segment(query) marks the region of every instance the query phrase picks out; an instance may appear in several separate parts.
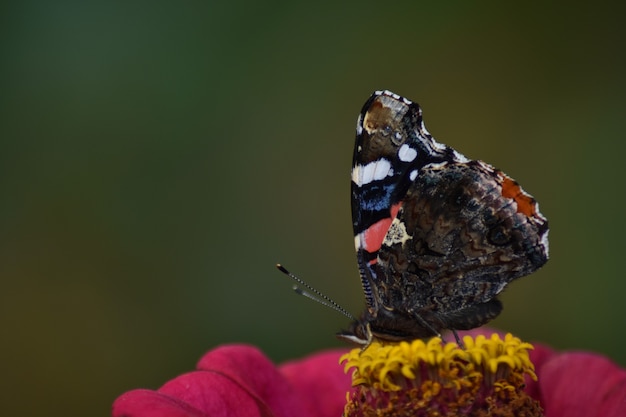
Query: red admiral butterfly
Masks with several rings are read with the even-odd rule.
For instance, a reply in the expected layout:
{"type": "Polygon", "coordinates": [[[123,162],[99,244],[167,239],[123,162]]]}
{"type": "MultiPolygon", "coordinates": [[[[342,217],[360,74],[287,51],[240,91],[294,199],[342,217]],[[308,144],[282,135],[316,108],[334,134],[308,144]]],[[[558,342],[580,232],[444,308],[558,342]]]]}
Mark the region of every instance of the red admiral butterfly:
{"type": "Polygon", "coordinates": [[[389,91],[377,91],[366,102],[358,119],[352,173],[352,213],[358,264],[367,306],[361,317],[338,337],[361,344],[367,344],[374,339],[396,341],[434,336],[446,329],[454,331],[479,327],[497,316],[502,311],[502,303],[495,297],[514,279],[530,274],[545,264],[548,258],[548,225],[535,200],[507,175],[482,161],[470,160],[453,149],[435,141],[424,126],[421,108],[415,103],[389,91]]]}

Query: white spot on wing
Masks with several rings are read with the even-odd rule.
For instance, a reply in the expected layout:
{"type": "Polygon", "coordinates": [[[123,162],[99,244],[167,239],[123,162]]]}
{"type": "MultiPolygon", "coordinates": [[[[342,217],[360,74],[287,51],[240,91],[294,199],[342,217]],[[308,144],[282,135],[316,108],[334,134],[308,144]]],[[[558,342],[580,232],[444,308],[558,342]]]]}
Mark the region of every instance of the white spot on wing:
{"type": "Polygon", "coordinates": [[[470,159],[469,159],[462,154],[455,150],[453,150],[455,160],[458,162],[462,163],[466,163],[470,162],[470,159]]]}
{"type": "Polygon", "coordinates": [[[385,95],[394,99],[402,102],[407,105],[413,104],[413,102],[404,97],[401,96],[389,90],[378,90],[373,93],[377,96],[384,95],[385,95]]]}
{"type": "Polygon", "coordinates": [[[398,154],[399,159],[404,162],[411,162],[415,159],[417,155],[417,151],[406,144],[405,144],[400,147],[398,154]]]}
{"type": "Polygon", "coordinates": [[[355,165],[352,170],[351,173],[351,178],[353,182],[360,185],[359,183],[360,171],[361,166],[359,165],[355,165]]]}
{"type": "Polygon", "coordinates": [[[436,163],[432,163],[425,165],[425,168],[436,169],[441,169],[448,165],[448,162],[446,161],[442,161],[444,162],[436,163]]]}
{"type": "MultiPolygon", "coordinates": [[[[547,221],[547,220],[540,212],[539,207],[539,203],[537,202],[535,202],[535,207],[537,216],[543,221],[547,221]]],[[[530,197],[532,197],[522,189],[521,190],[522,192],[530,197]]]]}
{"type": "Polygon", "coordinates": [[[373,178],[375,180],[380,180],[385,178],[392,169],[391,164],[388,160],[384,159],[380,159],[380,160],[374,162],[375,164],[375,168],[373,178]]]}
{"type": "Polygon", "coordinates": [[[354,237],[355,250],[356,249],[357,251],[362,247],[361,242],[361,235],[363,234],[359,234],[354,237]]]}
{"type": "Polygon", "coordinates": [[[411,181],[415,181],[416,178],[418,174],[418,171],[416,170],[414,170],[410,172],[409,177],[411,181]]]}
{"type": "Polygon", "coordinates": [[[365,166],[359,165],[354,166],[352,173],[352,181],[356,183],[359,186],[365,185],[375,181],[381,180],[385,178],[389,175],[393,175],[393,170],[389,161],[385,159],[379,159],[379,160],[371,162],[365,166]]]}
{"type": "MultiPolygon", "coordinates": [[[[495,169],[490,165],[482,161],[478,160],[476,161],[480,166],[481,168],[490,173],[494,173],[495,171],[495,169]]],[[[499,180],[501,181],[504,179],[503,175],[505,174],[501,172],[498,175],[499,180]]]]}
{"type": "Polygon", "coordinates": [[[431,136],[431,140],[432,146],[433,148],[439,151],[445,151],[448,147],[445,145],[438,142],[433,138],[431,136]]]}

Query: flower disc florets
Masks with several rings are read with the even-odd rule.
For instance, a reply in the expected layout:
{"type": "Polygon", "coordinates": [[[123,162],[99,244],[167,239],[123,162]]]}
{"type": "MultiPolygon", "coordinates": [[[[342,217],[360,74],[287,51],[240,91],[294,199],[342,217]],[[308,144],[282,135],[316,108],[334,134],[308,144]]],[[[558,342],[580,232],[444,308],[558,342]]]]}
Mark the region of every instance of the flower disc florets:
{"type": "Polygon", "coordinates": [[[443,344],[441,338],[433,338],[426,342],[419,340],[384,345],[375,341],[364,350],[355,349],[340,358],[346,370],[353,369],[352,377],[354,390],[348,394],[348,402],[344,411],[344,416],[519,416],[540,416],[542,412],[539,404],[524,392],[524,374],[536,380],[533,364],[529,360],[528,350],[534,347],[507,333],[503,340],[497,333],[489,338],[464,336],[464,349],[453,343],[443,344]]]}

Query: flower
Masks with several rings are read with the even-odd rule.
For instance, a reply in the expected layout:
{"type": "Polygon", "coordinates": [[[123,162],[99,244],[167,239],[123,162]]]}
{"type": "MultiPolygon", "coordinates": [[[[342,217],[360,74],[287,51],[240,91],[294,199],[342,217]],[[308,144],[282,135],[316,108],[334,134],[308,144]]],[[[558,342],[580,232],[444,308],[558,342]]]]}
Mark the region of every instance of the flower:
{"type": "Polygon", "coordinates": [[[354,369],[352,373],[354,390],[349,396],[344,416],[413,416],[417,417],[444,416],[509,416],[522,415],[530,417],[543,415],[538,401],[529,396],[524,390],[524,376],[537,379],[528,352],[533,347],[508,333],[503,339],[495,332],[490,338],[480,335],[475,338],[467,335],[463,338],[464,348],[454,343],[443,344],[441,338],[435,337],[426,342],[419,340],[384,345],[374,342],[363,350],[355,349],[342,357],[346,370],[354,369]]]}
{"type": "Polygon", "coordinates": [[[452,344],[441,345],[441,339],[435,338],[426,343],[419,341],[389,347],[371,346],[381,352],[363,352],[364,360],[357,359],[355,351],[341,357],[347,368],[357,366],[353,383],[356,387],[348,397],[345,415],[365,415],[375,409],[377,416],[400,415],[397,407],[421,393],[422,414],[412,410],[408,415],[475,415],[479,416],[542,415],[549,417],[621,417],[626,416],[626,371],[601,355],[587,352],[556,352],[544,345],[538,344],[531,350],[532,346],[510,335],[493,335],[489,338],[484,338],[485,328],[464,333],[465,352],[452,344]],[[396,402],[390,412],[386,413],[383,406],[391,400],[396,402]],[[464,403],[468,391],[474,393],[473,402],[464,403]],[[471,414],[468,408],[462,409],[462,405],[480,405],[471,414]],[[538,402],[544,413],[535,408],[532,402],[538,402]],[[398,355],[394,350],[404,350],[404,355],[398,355]],[[453,391],[450,384],[456,384],[456,396],[453,391]],[[507,401],[513,405],[507,409],[507,401]],[[413,362],[405,360],[408,356],[413,362]]]}
{"type": "Polygon", "coordinates": [[[137,389],[123,394],[114,401],[112,412],[113,417],[175,417],[244,416],[290,417],[296,415],[305,417],[336,416],[340,414],[345,402],[345,392],[350,389],[350,378],[342,372],[338,359],[345,349],[320,352],[302,360],[289,362],[277,367],[255,347],[244,345],[225,345],[209,352],[197,363],[197,370],[176,377],[157,390],[137,389]]]}
{"type": "MultiPolygon", "coordinates": [[[[290,416],[313,417],[340,416],[346,405],[346,393],[350,398],[358,387],[351,389],[350,376],[346,375],[339,363],[339,359],[348,349],[337,349],[320,352],[303,359],[276,366],[255,347],[244,345],[225,345],[209,352],[198,362],[197,370],[176,377],[157,390],[137,389],[123,394],[114,402],[112,416],[117,417],[205,417],[218,415],[283,417],[290,416]]],[[[504,390],[521,388],[520,373],[524,375],[525,387],[518,398],[540,402],[545,417],[592,417],[596,416],[611,417],[626,416],[626,370],[622,369],[603,356],[587,352],[556,352],[542,344],[535,344],[532,351],[521,340],[513,350],[520,352],[527,351],[529,362],[521,355],[519,361],[513,363],[510,386],[500,385],[504,390]],[[535,381],[530,363],[534,364],[535,381]]],[[[491,339],[477,336],[488,333],[484,329],[465,333],[472,336],[471,342],[464,336],[467,352],[476,352],[477,345],[491,339]]],[[[463,353],[456,352],[452,345],[447,352],[443,346],[439,363],[447,363],[463,353]]],[[[452,370],[437,367],[437,373],[419,373],[420,378],[430,377],[431,383],[452,370]]],[[[405,389],[400,379],[389,379],[384,382],[405,389]]],[[[409,367],[404,371],[417,375],[419,370],[409,367]]],[[[502,362],[495,362],[496,373],[501,372],[502,362]]],[[[484,369],[474,369],[484,373],[491,365],[484,361],[484,369]]],[[[423,344],[437,350],[433,340],[423,344]]]]}

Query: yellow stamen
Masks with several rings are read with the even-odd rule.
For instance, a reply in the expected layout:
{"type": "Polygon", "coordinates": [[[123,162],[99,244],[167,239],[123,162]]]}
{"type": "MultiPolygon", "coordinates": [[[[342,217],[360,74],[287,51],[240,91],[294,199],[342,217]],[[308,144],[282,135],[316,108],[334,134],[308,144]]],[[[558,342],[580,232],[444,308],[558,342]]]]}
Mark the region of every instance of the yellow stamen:
{"type": "Polygon", "coordinates": [[[488,338],[482,335],[475,338],[468,336],[463,337],[465,348],[461,348],[454,343],[443,344],[441,338],[433,338],[426,342],[421,340],[391,344],[371,343],[365,350],[355,349],[340,358],[347,372],[351,368],[354,391],[348,395],[348,402],[344,411],[345,416],[388,415],[408,415],[423,416],[462,415],[486,416],[491,415],[518,415],[521,406],[528,417],[541,415],[539,404],[523,392],[525,373],[535,380],[534,365],[530,361],[528,352],[533,346],[507,333],[503,339],[497,333],[488,338]]]}

